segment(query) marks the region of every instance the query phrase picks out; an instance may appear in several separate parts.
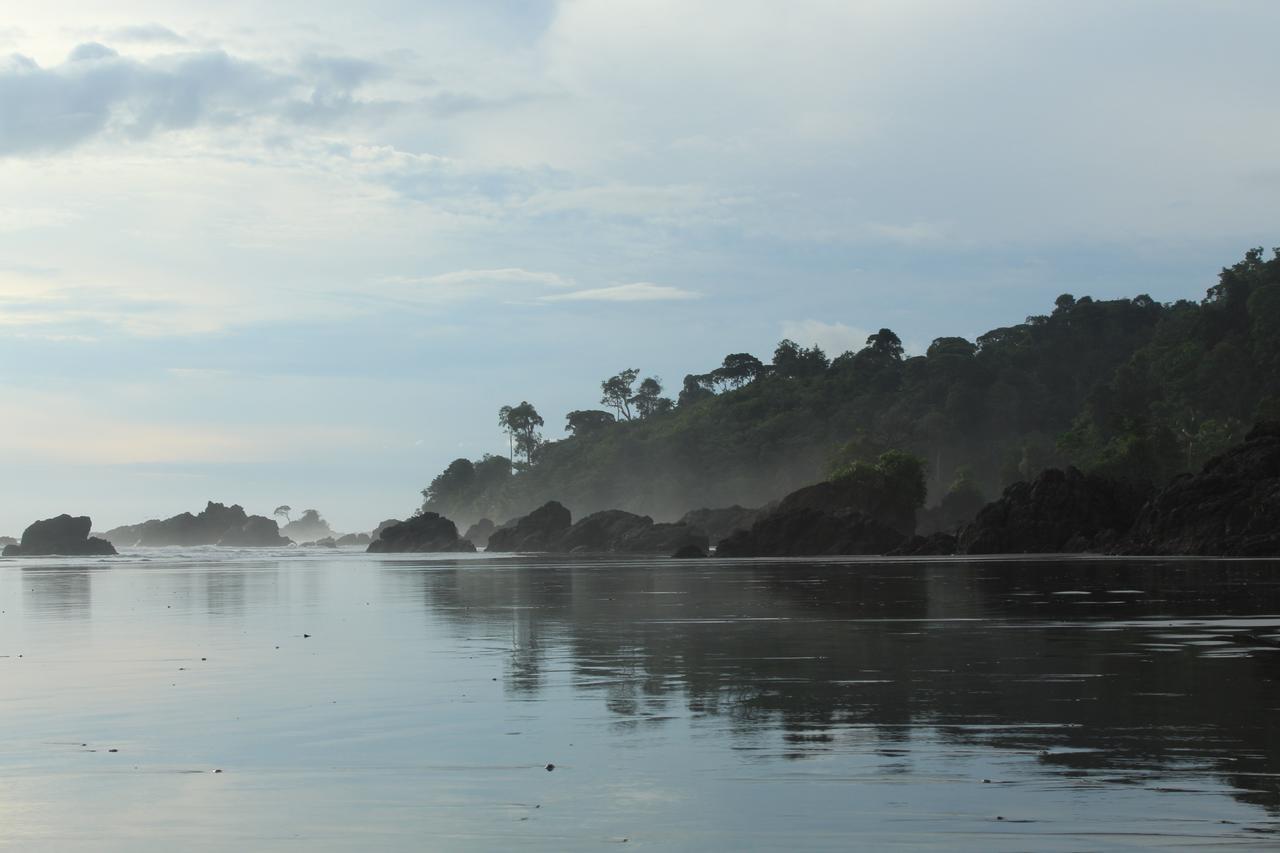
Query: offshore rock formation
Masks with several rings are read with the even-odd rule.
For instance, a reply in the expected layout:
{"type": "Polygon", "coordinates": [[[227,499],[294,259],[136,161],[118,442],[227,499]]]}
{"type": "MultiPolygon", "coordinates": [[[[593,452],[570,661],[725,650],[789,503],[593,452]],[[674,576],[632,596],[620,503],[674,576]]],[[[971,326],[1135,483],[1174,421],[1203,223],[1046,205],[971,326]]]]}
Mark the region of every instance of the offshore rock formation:
{"type": "Polygon", "coordinates": [[[459,537],[455,523],[435,513],[427,512],[383,529],[380,536],[369,544],[367,551],[371,553],[458,553],[475,552],[475,547],[470,541],[459,537]]]}
{"type": "Polygon", "coordinates": [[[150,520],[140,524],[117,527],[104,533],[103,537],[119,547],[154,547],[171,546],[186,547],[223,544],[223,540],[240,547],[291,544],[288,540],[281,541],[277,522],[261,516],[248,516],[240,505],[227,506],[221,503],[209,502],[204,510],[197,515],[184,513],[162,520],[150,520]],[[256,540],[260,545],[252,545],[251,540],[256,540]]]}
{"type": "Polygon", "coordinates": [[[370,544],[372,540],[370,534],[362,533],[353,533],[338,537],[335,541],[336,547],[357,546],[366,546],[370,544]]]}
{"type": "Polygon", "coordinates": [[[249,516],[243,524],[226,531],[215,544],[224,547],[281,547],[293,544],[292,540],[280,535],[279,527],[276,521],[260,516],[249,516]]]}
{"type": "Polygon", "coordinates": [[[489,539],[496,528],[495,522],[488,518],[482,518],[470,526],[463,536],[478,547],[487,547],[489,539]]]}
{"type": "Polygon", "coordinates": [[[943,556],[955,554],[957,544],[957,537],[952,534],[939,531],[926,536],[915,535],[892,550],[887,552],[887,556],[943,556]]]}
{"type": "Polygon", "coordinates": [[[1078,552],[1106,549],[1115,545],[1132,526],[1150,493],[1150,489],[1083,473],[1072,467],[1065,470],[1047,469],[1030,482],[1015,483],[1006,488],[1001,498],[983,508],[972,523],[962,528],[956,552],[975,555],[988,554],[1078,552]]]}
{"type": "Polygon", "coordinates": [[[529,515],[516,520],[514,524],[500,528],[490,535],[488,551],[510,551],[576,553],[668,554],[687,546],[705,549],[710,542],[702,530],[684,523],[655,523],[652,518],[620,510],[607,510],[591,514],[572,524],[570,512],[557,502],[550,502],[529,515]]]}
{"type": "Polygon", "coordinates": [[[1143,507],[1132,529],[1115,551],[1127,554],[1222,556],[1280,556],[1280,422],[1260,422],[1250,432],[1243,443],[1210,460],[1197,475],[1184,475],[1159,492],[1143,507]]]}
{"type": "Polygon", "coordinates": [[[754,523],[773,509],[773,505],[754,509],[735,505],[725,508],[705,508],[689,511],[679,521],[706,533],[710,541],[719,541],[740,530],[748,530],[754,523]]]}
{"type": "Polygon", "coordinates": [[[519,519],[511,526],[503,526],[491,534],[486,550],[495,552],[538,551],[544,552],[556,550],[556,545],[571,526],[571,515],[568,509],[556,501],[550,501],[519,519]]]}
{"type": "Polygon", "coordinates": [[[311,542],[318,542],[323,539],[334,537],[334,532],[326,520],[314,509],[306,509],[300,517],[289,522],[280,529],[280,533],[298,543],[311,542]]]}
{"type": "Polygon", "coordinates": [[[54,518],[37,521],[26,528],[19,544],[9,544],[3,549],[2,556],[33,556],[56,555],[83,556],[114,555],[118,552],[110,541],[90,537],[91,519],[86,516],[74,517],[64,514],[54,518]]]}
{"type": "Polygon", "coordinates": [[[780,509],[758,521],[747,531],[740,531],[721,541],[716,548],[716,557],[847,555],[883,554],[897,547],[906,540],[906,536],[866,513],[847,509],[830,512],[815,508],[805,507],[784,511],[780,509]]]}

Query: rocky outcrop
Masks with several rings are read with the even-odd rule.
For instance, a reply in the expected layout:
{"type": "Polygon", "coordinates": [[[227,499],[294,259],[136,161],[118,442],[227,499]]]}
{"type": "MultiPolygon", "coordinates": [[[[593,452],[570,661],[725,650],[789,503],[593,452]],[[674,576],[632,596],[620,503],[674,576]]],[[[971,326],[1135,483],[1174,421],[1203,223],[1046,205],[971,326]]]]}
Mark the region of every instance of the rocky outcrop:
{"type": "Polygon", "coordinates": [[[488,541],[487,552],[543,552],[556,550],[561,538],[571,526],[571,516],[569,510],[556,501],[550,501],[529,514],[518,519],[513,526],[501,528],[493,532],[488,541]]]}
{"type": "Polygon", "coordinates": [[[362,533],[355,533],[351,534],[347,534],[337,538],[335,541],[336,546],[340,547],[359,546],[366,546],[370,544],[372,540],[370,534],[362,533]]]}
{"type": "Polygon", "coordinates": [[[1208,462],[1198,474],[1182,476],[1160,491],[1143,507],[1128,535],[1115,550],[1122,554],[1237,556],[1280,556],[1280,422],[1262,422],[1254,427],[1243,442],[1208,462]]]}
{"type": "Polygon", "coordinates": [[[489,539],[496,528],[495,522],[488,518],[482,518],[468,528],[463,537],[467,539],[478,547],[487,547],[489,539]]]}
{"type": "Polygon", "coordinates": [[[292,545],[292,540],[281,535],[278,523],[271,519],[257,515],[248,517],[244,523],[227,531],[215,544],[222,547],[282,547],[292,545]]]}
{"type": "Polygon", "coordinates": [[[389,519],[383,521],[369,534],[371,543],[378,540],[383,532],[390,527],[404,523],[398,519],[389,519]]]}
{"type": "Polygon", "coordinates": [[[548,550],[567,552],[607,552],[615,550],[617,545],[629,537],[637,536],[653,526],[653,520],[647,516],[642,516],[620,510],[604,510],[587,516],[574,523],[548,550]]]}
{"type": "Polygon", "coordinates": [[[697,559],[706,558],[708,555],[704,549],[694,545],[687,545],[682,547],[672,554],[672,559],[697,559]]]}
{"type": "Polygon", "coordinates": [[[808,507],[784,511],[780,509],[756,522],[749,531],[740,531],[721,541],[717,546],[716,555],[730,557],[884,554],[906,541],[907,536],[865,513],[854,510],[827,511],[808,507]]]}
{"type": "Polygon", "coordinates": [[[217,544],[232,531],[242,528],[250,520],[240,505],[227,506],[216,502],[209,502],[204,510],[197,515],[184,513],[162,520],[153,519],[140,524],[117,527],[102,535],[118,547],[150,547],[173,546],[186,547],[217,544]]]}
{"type": "Polygon", "coordinates": [[[914,536],[887,553],[887,556],[942,556],[955,554],[957,545],[957,536],[944,532],[936,532],[926,536],[914,536]]]}
{"type": "Polygon", "coordinates": [[[963,528],[959,536],[957,552],[967,554],[1052,553],[1104,550],[1114,546],[1132,526],[1150,493],[1150,489],[1083,473],[1070,467],[1065,470],[1047,469],[1032,481],[1015,483],[1006,488],[1001,498],[981,509],[973,522],[963,528]]]}
{"type": "Polygon", "coordinates": [[[679,520],[690,526],[704,531],[710,541],[719,541],[740,530],[748,530],[758,520],[774,508],[773,506],[754,509],[735,505],[725,508],[706,508],[689,511],[679,520]]]}
{"type": "Polygon", "coordinates": [[[54,518],[37,521],[26,528],[19,543],[5,546],[2,556],[39,556],[52,555],[85,556],[114,555],[118,552],[111,542],[104,539],[90,537],[91,519],[86,516],[74,517],[64,514],[54,518]]]}
{"type": "Polygon", "coordinates": [[[297,542],[318,542],[324,539],[333,537],[334,533],[327,521],[314,509],[308,509],[303,512],[302,516],[289,522],[280,530],[280,534],[288,537],[297,542]]]}
{"type": "Polygon", "coordinates": [[[367,551],[371,553],[416,553],[475,552],[475,547],[470,541],[459,537],[455,523],[435,513],[427,512],[383,529],[380,536],[369,544],[367,551]]]}
{"type": "Polygon", "coordinates": [[[827,514],[833,514],[850,511],[858,512],[908,536],[914,534],[916,521],[914,509],[905,508],[894,502],[887,495],[869,490],[868,484],[855,478],[850,477],[817,483],[794,491],[781,499],[771,515],[789,514],[801,510],[817,510],[827,514]]]}
{"type": "Polygon", "coordinates": [[[337,541],[332,537],[326,537],[315,541],[301,543],[301,547],[308,548],[324,548],[333,549],[337,547],[337,541]]]}
{"type": "Polygon", "coordinates": [[[11,545],[17,545],[19,542],[19,540],[15,538],[6,536],[0,536],[0,547],[5,547],[11,545]]]}

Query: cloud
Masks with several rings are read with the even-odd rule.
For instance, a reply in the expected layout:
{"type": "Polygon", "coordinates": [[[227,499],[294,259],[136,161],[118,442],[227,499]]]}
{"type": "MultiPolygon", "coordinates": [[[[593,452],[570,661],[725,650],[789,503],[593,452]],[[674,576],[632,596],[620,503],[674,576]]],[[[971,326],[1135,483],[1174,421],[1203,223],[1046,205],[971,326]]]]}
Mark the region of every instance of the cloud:
{"type": "Polygon", "coordinates": [[[648,302],[653,301],[677,301],[697,299],[702,295],[698,293],[671,286],[642,282],[637,282],[543,296],[540,301],[648,302]]]}
{"type": "Polygon", "coordinates": [[[832,358],[847,351],[858,351],[865,347],[867,339],[871,331],[837,322],[828,323],[813,319],[796,321],[787,321],[782,324],[782,336],[805,346],[817,345],[825,351],[832,358]]]}
{"type": "Polygon", "coordinates": [[[417,282],[424,284],[457,285],[503,283],[530,283],[556,287],[572,287],[572,281],[556,273],[533,271],[515,267],[494,269],[466,269],[415,279],[402,279],[402,281],[417,282]]]}
{"type": "Polygon", "coordinates": [[[115,41],[142,43],[156,43],[185,44],[188,40],[183,36],[166,27],[154,23],[121,27],[111,31],[110,36],[115,41]]]}

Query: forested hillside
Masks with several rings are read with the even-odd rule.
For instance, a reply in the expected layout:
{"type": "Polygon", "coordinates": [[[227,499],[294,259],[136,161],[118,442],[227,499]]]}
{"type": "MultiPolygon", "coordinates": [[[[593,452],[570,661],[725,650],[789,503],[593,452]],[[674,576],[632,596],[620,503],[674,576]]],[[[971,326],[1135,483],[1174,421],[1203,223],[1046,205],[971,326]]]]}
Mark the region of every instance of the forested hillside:
{"type": "Polygon", "coordinates": [[[455,461],[424,490],[425,507],[463,523],[485,516],[501,521],[555,498],[578,514],[614,507],[668,519],[698,506],[759,505],[823,477],[831,467],[874,458],[891,448],[912,452],[925,461],[931,505],[953,490],[994,497],[1004,485],[1065,462],[1128,479],[1160,482],[1194,467],[1241,437],[1255,418],[1280,416],[1280,249],[1268,260],[1258,248],[1223,273],[1203,300],[1160,304],[1145,295],[1113,301],[1061,295],[1050,313],[990,331],[971,341],[954,336],[936,339],[923,356],[905,357],[898,337],[886,328],[871,336],[863,349],[830,358],[820,350],[782,341],[768,363],[738,352],[707,373],[687,375],[676,401],[663,396],[660,383],[629,368],[601,382],[603,410],[574,411],[566,416],[567,439],[543,440],[544,420],[530,403],[503,407],[499,422],[512,436],[514,464],[505,457],[455,461]]]}

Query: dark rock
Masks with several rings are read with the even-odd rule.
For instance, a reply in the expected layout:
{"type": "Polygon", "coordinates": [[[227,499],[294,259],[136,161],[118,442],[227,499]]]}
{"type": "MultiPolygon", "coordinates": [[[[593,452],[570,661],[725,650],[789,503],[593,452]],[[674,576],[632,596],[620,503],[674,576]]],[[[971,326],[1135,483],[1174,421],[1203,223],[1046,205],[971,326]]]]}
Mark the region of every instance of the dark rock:
{"type": "Polygon", "coordinates": [[[721,541],[716,550],[717,556],[741,557],[760,556],[805,556],[828,555],[883,554],[901,545],[906,538],[903,534],[865,513],[852,510],[840,510],[833,513],[809,507],[784,511],[780,509],[756,522],[749,531],[740,531],[721,541]]]}
{"type": "Polygon", "coordinates": [[[956,552],[957,539],[955,535],[943,532],[936,532],[926,536],[913,536],[901,545],[888,552],[887,556],[913,556],[952,555],[956,552]]]}
{"type": "Polygon", "coordinates": [[[1074,468],[1045,470],[1033,481],[1016,483],[1006,488],[1001,498],[983,508],[972,523],[966,526],[959,535],[957,553],[969,554],[1044,553],[1099,550],[1130,528],[1150,493],[1150,489],[1093,475],[1086,475],[1074,468]]]}
{"type": "Polygon", "coordinates": [[[332,537],[327,537],[315,541],[302,543],[302,547],[323,548],[337,548],[337,541],[332,537]]]}
{"type": "Polygon", "coordinates": [[[370,534],[362,533],[352,533],[336,538],[335,543],[338,547],[355,546],[367,546],[372,541],[370,534]]]}
{"type": "Polygon", "coordinates": [[[620,510],[605,510],[586,516],[575,523],[559,538],[554,550],[579,553],[588,552],[604,553],[615,550],[615,546],[628,536],[640,533],[653,526],[652,518],[620,510]]]}
{"type": "Polygon", "coordinates": [[[487,547],[489,538],[496,528],[495,523],[490,519],[486,518],[482,518],[470,526],[463,537],[474,543],[477,547],[487,547]]]}
{"type": "Polygon", "coordinates": [[[853,478],[842,478],[836,480],[817,483],[792,492],[781,499],[772,514],[786,514],[805,509],[818,510],[830,515],[848,511],[858,512],[908,536],[914,533],[916,521],[914,509],[905,509],[890,499],[888,495],[870,490],[867,484],[853,478]]]}
{"type": "Polygon", "coordinates": [[[496,552],[537,551],[543,552],[555,550],[561,538],[571,526],[571,516],[569,510],[556,501],[550,501],[529,514],[518,519],[514,525],[494,531],[490,537],[487,550],[496,552]]]}
{"type": "Polygon", "coordinates": [[[90,537],[91,521],[87,516],[74,517],[64,514],[54,518],[37,521],[26,528],[19,543],[6,545],[1,556],[38,556],[51,555],[84,556],[115,555],[117,551],[110,541],[90,537]]]}
{"type": "Polygon", "coordinates": [[[617,542],[612,550],[619,553],[644,554],[669,554],[687,546],[697,547],[705,550],[710,544],[707,536],[703,531],[682,522],[652,524],[645,528],[632,531],[617,542]]]}
{"type": "Polygon", "coordinates": [[[227,531],[215,544],[224,547],[281,547],[293,544],[292,540],[281,535],[278,523],[270,518],[250,515],[243,524],[227,531]]]}
{"type": "Polygon", "coordinates": [[[457,528],[452,521],[431,511],[413,517],[406,521],[387,527],[381,531],[380,537],[372,541],[366,550],[370,553],[418,553],[475,552],[475,546],[469,541],[458,536],[457,528]]]}
{"type": "Polygon", "coordinates": [[[1113,551],[1128,554],[1225,556],[1280,556],[1280,422],[1263,422],[1256,425],[1241,443],[1209,461],[1197,475],[1183,475],[1155,495],[1142,509],[1128,535],[1118,541],[1113,551]]]}
{"type": "Polygon", "coordinates": [[[206,508],[199,514],[184,513],[162,520],[153,519],[140,524],[118,527],[106,532],[102,536],[118,546],[129,547],[177,546],[186,547],[217,544],[232,531],[242,528],[250,519],[240,505],[227,506],[216,502],[208,502],[206,508]]]}
{"type": "Polygon", "coordinates": [[[382,522],[369,534],[370,538],[370,543],[379,539],[383,531],[392,526],[404,523],[400,520],[396,519],[389,519],[382,522]]]}
{"type": "Polygon", "coordinates": [[[746,508],[736,505],[725,508],[704,508],[690,511],[683,516],[680,521],[705,532],[711,541],[719,541],[740,530],[747,530],[758,520],[769,512],[773,507],[754,509],[746,508]]]}
{"type": "Polygon", "coordinates": [[[707,558],[707,553],[704,549],[694,545],[685,545],[672,554],[672,559],[690,559],[707,558]]]}

